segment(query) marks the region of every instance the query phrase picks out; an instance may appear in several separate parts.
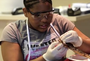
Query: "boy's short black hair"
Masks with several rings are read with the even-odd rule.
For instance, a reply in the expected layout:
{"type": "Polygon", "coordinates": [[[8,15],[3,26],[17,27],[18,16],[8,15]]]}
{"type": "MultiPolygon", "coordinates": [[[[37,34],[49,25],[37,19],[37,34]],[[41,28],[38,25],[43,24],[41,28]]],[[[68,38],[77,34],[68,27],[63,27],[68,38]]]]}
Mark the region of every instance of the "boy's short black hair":
{"type": "Polygon", "coordinates": [[[49,2],[52,6],[52,0],[23,0],[24,6],[25,6],[27,10],[33,7],[33,5],[40,2],[40,1],[43,2],[49,2]]]}

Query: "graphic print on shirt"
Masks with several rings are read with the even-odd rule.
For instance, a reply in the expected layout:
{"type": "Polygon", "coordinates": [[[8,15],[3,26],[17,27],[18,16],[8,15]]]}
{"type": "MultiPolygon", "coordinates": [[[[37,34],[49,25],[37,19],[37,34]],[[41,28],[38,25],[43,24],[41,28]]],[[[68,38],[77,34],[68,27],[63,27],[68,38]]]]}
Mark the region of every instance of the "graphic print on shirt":
{"type": "MultiPolygon", "coordinates": [[[[32,51],[30,56],[30,60],[33,59],[34,59],[42,55],[46,52],[49,45],[54,41],[60,40],[57,38],[57,36],[55,32],[51,34],[47,34],[47,36],[40,42],[35,42],[37,43],[33,42],[30,42],[31,44],[32,51]]],[[[28,55],[28,51],[29,53],[27,46],[28,48],[28,43],[25,39],[24,42],[24,48],[26,51],[25,52],[25,60],[27,60],[28,55]],[[26,49],[27,49],[28,50],[26,50],[26,49]]]]}
{"type": "Polygon", "coordinates": [[[28,52],[29,52],[29,50],[28,41],[26,40],[24,40],[24,45],[23,43],[24,47],[23,46],[24,53],[24,57],[26,57],[28,52]]]}

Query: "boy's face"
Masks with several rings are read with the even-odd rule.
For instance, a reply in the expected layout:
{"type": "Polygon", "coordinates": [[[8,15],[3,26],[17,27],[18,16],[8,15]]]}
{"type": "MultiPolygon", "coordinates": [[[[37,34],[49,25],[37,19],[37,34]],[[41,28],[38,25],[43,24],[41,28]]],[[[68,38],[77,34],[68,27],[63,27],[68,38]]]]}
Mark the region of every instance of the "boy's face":
{"type": "Polygon", "coordinates": [[[29,9],[29,13],[25,8],[23,10],[25,15],[28,19],[30,29],[31,28],[37,30],[41,32],[45,32],[49,26],[52,20],[53,15],[52,12],[52,5],[49,3],[47,2],[43,3],[41,2],[36,4],[32,7],[34,8],[29,9]]]}

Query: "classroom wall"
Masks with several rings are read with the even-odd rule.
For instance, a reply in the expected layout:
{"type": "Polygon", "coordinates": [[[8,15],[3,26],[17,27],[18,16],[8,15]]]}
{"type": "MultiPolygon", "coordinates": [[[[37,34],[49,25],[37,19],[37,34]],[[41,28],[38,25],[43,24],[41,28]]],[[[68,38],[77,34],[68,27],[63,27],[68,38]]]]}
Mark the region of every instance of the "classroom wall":
{"type": "Polygon", "coordinates": [[[72,3],[90,3],[90,0],[52,0],[53,2],[53,7],[62,6],[66,6],[70,4],[72,5],[72,3]]]}

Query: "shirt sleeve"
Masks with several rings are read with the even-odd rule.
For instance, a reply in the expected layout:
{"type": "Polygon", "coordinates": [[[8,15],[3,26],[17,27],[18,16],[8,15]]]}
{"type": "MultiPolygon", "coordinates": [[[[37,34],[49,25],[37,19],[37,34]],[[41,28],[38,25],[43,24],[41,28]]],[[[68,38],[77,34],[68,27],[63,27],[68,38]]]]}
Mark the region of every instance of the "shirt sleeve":
{"type": "Polygon", "coordinates": [[[9,24],[4,28],[2,33],[1,36],[0,42],[4,41],[17,43],[17,42],[18,38],[17,40],[18,35],[17,37],[18,32],[17,34],[18,31],[14,23],[11,23],[9,24]]]}
{"type": "Polygon", "coordinates": [[[74,23],[69,20],[65,17],[55,14],[53,17],[53,21],[52,21],[54,26],[57,26],[55,27],[60,34],[62,34],[70,30],[73,30],[75,26],[74,23]]]}

